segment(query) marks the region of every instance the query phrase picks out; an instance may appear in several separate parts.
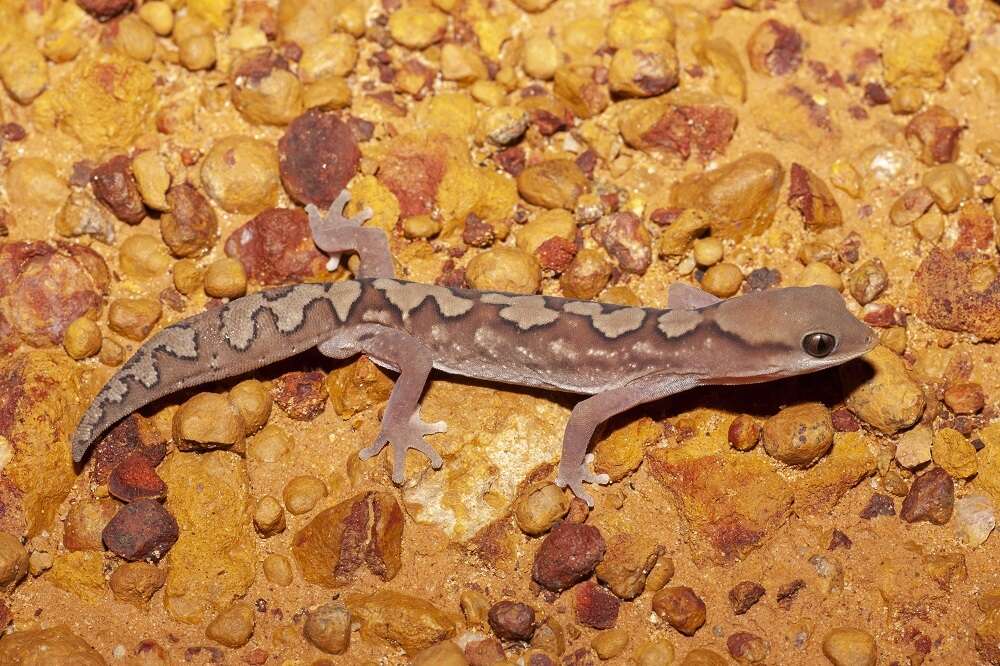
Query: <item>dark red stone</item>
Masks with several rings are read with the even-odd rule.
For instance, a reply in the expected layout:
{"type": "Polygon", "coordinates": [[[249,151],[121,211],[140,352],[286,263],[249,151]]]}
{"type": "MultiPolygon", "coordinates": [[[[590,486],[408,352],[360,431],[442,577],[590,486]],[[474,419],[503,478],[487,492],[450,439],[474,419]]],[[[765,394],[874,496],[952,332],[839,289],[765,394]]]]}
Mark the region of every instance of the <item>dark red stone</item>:
{"type": "Polygon", "coordinates": [[[604,588],[592,581],[587,581],[575,587],[575,615],[578,622],[596,629],[609,629],[615,626],[618,616],[621,603],[618,598],[604,588]]]}
{"type": "Polygon", "coordinates": [[[589,577],[603,558],[606,550],[606,544],[598,528],[588,525],[563,522],[552,529],[542,542],[535,556],[532,571],[532,578],[541,586],[552,591],[561,591],[589,577]]]}
{"type": "Polygon", "coordinates": [[[142,499],[123,506],[103,530],[102,535],[105,546],[112,552],[129,561],[150,560],[158,560],[166,554],[178,538],[179,530],[175,519],[158,501],[149,499],[142,499]]]}

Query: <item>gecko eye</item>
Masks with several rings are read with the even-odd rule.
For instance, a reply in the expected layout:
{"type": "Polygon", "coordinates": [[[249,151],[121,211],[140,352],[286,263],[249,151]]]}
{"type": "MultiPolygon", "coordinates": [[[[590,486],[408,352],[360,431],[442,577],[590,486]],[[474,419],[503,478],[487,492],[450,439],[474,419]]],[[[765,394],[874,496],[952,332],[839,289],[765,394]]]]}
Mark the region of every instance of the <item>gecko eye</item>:
{"type": "Polygon", "coordinates": [[[836,344],[836,340],[833,335],[822,332],[815,332],[806,335],[803,339],[802,346],[805,352],[814,357],[820,358],[828,356],[833,350],[836,344]]]}

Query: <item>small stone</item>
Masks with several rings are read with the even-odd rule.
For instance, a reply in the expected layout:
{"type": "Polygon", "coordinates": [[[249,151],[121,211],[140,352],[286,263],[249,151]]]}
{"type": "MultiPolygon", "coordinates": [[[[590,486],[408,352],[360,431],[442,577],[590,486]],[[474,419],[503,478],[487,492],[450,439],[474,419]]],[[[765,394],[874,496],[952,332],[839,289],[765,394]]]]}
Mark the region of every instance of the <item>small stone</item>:
{"type": "Polygon", "coordinates": [[[99,352],[103,341],[102,334],[97,324],[91,319],[87,317],[80,317],[69,324],[63,338],[63,346],[69,356],[75,360],[80,360],[93,356],[99,352]]]}
{"type": "Polygon", "coordinates": [[[834,433],[829,411],[822,403],[806,403],[783,409],[764,423],[762,438],[764,447],[769,455],[789,465],[800,467],[808,467],[824,455],[832,446],[834,433]]]}
{"type": "Polygon", "coordinates": [[[180,451],[198,451],[225,448],[241,451],[245,445],[245,425],[238,409],[224,396],[214,393],[203,392],[197,394],[185,402],[174,414],[172,421],[173,441],[180,451]]]}
{"type": "Polygon", "coordinates": [[[0,663],[30,666],[56,664],[78,666],[106,666],[107,663],[97,651],[81,638],[73,633],[64,624],[46,629],[25,629],[6,635],[0,643],[0,663]]]}
{"type": "Polygon", "coordinates": [[[255,509],[253,518],[255,527],[259,534],[264,537],[269,537],[284,531],[286,524],[284,510],[279,501],[274,497],[270,495],[266,495],[258,501],[255,509]]]}
{"type": "Polygon", "coordinates": [[[108,323],[111,330],[129,339],[140,342],[147,337],[162,315],[162,307],[158,301],[148,298],[128,298],[114,300],[109,307],[108,318],[108,323]]]}
{"type": "Polygon", "coordinates": [[[874,666],[877,660],[878,652],[874,638],[866,631],[860,629],[845,627],[830,630],[823,639],[822,651],[833,666],[874,666]]]}
{"type": "Polygon", "coordinates": [[[586,581],[575,588],[575,616],[578,623],[598,629],[609,629],[615,626],[619,613],[621,602],[615,596],[599,585],[591,581],[586,581]]]}
{"type": "Polygon", "coordinates": [[[701,648],[696,648],[689,652],[678,666],[728,666],[727,660],[717,652],[713,650],[701,648]]]}
{"type": "Polygon", "coordinates": [[[94,169],[91,176],[91,182],[95,197],[107,206],[118,219],[129,224],[137,224],[145,218],[146,214],[141,196],[131,171],[131,159],[124,155],[118,155],[94,169]]]}
{"type": "Polygon", "coordinates": [[[788,205],[800,213],[805,227],[811,230],[840,226],[843,220],[842,212],[833,194],[824,181],[811,171],[799,164],[793,162],[790,168],[790,186],[788,198],[788,205]]]}
{"type": "Polygon", "coordinates": [[[80,500],[71,505],[64,524],[63,544],[68,551],[102,551],[104,547],[102,539],[102,531],[118,510],[120,504],[110,499],[80,500]]]}
{"type": "Polygon", "coordinates": [[[865,507],[860,514],[860,518],[868,520],[882,516],[892,516],[896,515],[894,503],[890,496],[879,493],[874,493],[865,507]]]}
{"type": "Polygon", "coordinates": [[[751,581],[742,581],[732,588],[728,594],[729,601],[734,613],[740,615],[745,613],[763,597],[766,592],[765,588],[758,583],[751,581]]]}
{"type": "Polygon", "coordinates": [[[283,374],[272,385],[271,394],[275,402],[287,416],[295,420],[304,421],[310,421],[316,418],[324,411],[328,395],[324,373],[317,371],[296,371],[283,374]]]}
{"type": "Polygon", "coordinates": [[[7,533],[0,533],[0,589],[10,593],[18,583],[27,575],[29,566],[29,556],[24,547],[16,537],[7,533]]]}
{"type": "Polygon", "coordinates": [[[491,628],[498,637],[505,640],[526,642],[531,640],[536,628],[535,611],[529,606],[522,603],[505,600],[492,606],[488,612],[488,621],[491,628]]]}
{"type": "Polygon", "coordinates": [[[283,491],[283,498],[286,509],[293,515],[299,515],[310,512],[321,499],[327,495],[327,489],[324,483],[318,478],[308,475],[293,477],[286,485],[283,491]]]}
{"type": "Polygon", "coordinates": [[[956,382],[948,386],[944,391],[943,400],[950,410],[956,414],[961,415],[974,414],[979,412],[983,409],[985,402],[985,395],[981,385],[973,382],[956,382]]]}
{"type": "MultiPolygon", "coordinates": [[[[39,550],[35,550],[29,556],[29,571],[31,575],[36,577],[53,568],[54,562],[54,558],[51,553],[39,550]]],[[[0,608],[0,626],[5,626],[4,615],[4,609],[0,608]]]]}
{"type": "Polygon", "coordinates": [[[281,555],[271,554],[266,557],[262,564],[263,571],[268,581],[283,587],[290,585],[293,580],[293,571],[291,563],[288,558],[281,555]]]}
{"type": "Polygon", "coordinates": [[[963,479],[973,476],[978,470],[976,448],[958,431],[951,428],[942,428],[934,434],[932,454],[935,463],[955,479],[963,479]]]}
{"type": "Polygon", "coordinates": [[[235,649],[243,646],[250,640],[255,628],[255,610],[247,603],[236,603],[219,613],[206,628],[206,636],[211,639],[227,647],[235,649]]]}
{"type": "Polygon", "coordinates": [[[572,212],[580,195],[589,190],[589,181],[574,161],[566,159],[557,159],[542,162],[526,167],[517,178],[518,192],[529,203],[547,208],[563,208],[572,212]]]}
{"type": "Polygon", "coordinates": [[[675,662],[675,651],[673,645],[668,641],[662,639],[649,641],[641,645],[634,653],[634,658],[637,666],[669,666],[675,662]]]}
{"type": "Polygon", "coordinates": [[[779,607],[786,611],[790,609],[794,600],[800,591],[806,587],[805,581],[801,579],[796,579],[780,586],[776,593],[776,600],[779,607]]]}
{"type": "Polygon", "coordinates": [[[158,501],[147,499],[141,499],[122,507],[104,529],[102,534],[104,543],[110,551],[129,561],[149,559],[158,560],[170,549],[177,540],[179,533],[178,525],[176,521],[158,501]]]}
{"type": "Polygon", "coordinates": [[[899,465],[907,469],[913,469],[930,461],[932,456],[931,451],[933,439],[933,434],[930,428],[926,426],[918,426],[901,435],[897,441],[895,457],[899,465]]]}
{"type": "MultiPolygon", "coordinates": [[[[610,539],[605,557],[596,568],[597,578],[621,599],[630,600],[640,595],[644,589],[650,590],[648,579],[664,552],[663,546],[622,533],[610,539]]],[[[660,590],[670,578],[661,582],[654,580],[653,585],[660,590]]],[[[672,567],[669,575],[672,576],[672,567]]]]}
{"type": "Polygon", "coordinates": [[[884,292],[888,285],[888,277],[882,262],[878,259],[873,259],[863,263],[852,271],[848,279],[848,287],[851,294],[860,304],[865,305],[873,301],[884,292]]]}
{"type": "Polygon", "coordinates": [[[760,74],[771,76],[782,76],[793,72],[801,65],[804,40],[795,28],[773,19],[769,19],[760,24],[747,41],[747,55],[752,69],[760,74]]]}
{"type": "Polygon", "coordinates": [[[109,478],[108,487],[110,494],[114,497],[126,503],[145,498],[152,499],[161,499],[165,497],[167,489],[166,485],[156,473],[154,466],[146,455],[140,452],[135,452],[128,457],[113,470],[109,478]]]}
{"type": "Polygon", "coordinates": [[[702,278],[701,287],[709,293],[720,298],[727,298],[736,294],[743,282],[744,277],[741,269],[733,263],[723,262],[711,266],[704,274],[702,278]]]}
{"type": "Polygon", "coordinates": [[[834,529],[831,534],[830,541],[827,549],[830,550],[845,549],[849,550],[853,544],[852,540],[845,533],[838,529],[834,529]]]}
{"type": "Polygon", "coordinates": [[[591,647],[597,654],[599,658],[606,661],[614,658],[618,656],[626,649],[629,639],[629,632],[623,629],[608,629],[595,635],[591,642],[591,647]]]}
{"type": "Polygon", "coordinates": [[[163,585],[166,579],[166,572],[152,564],[145,562],[126,562],[116,568],[109,581],[110,587],[115,597],[122,601],[135,605],[142,608],[163,585]]]}
{"type": "Polygon", "coordinates": [[[954,505],[954,483],[950,475],[943,469],[936,467],[917,477],[911,486],[909,492],[904,500],[900,514],[900,518],[909,523],[927,521],[937,525],[943,525],[950,519],[954,505]]]}
{"type": "Polygon", "coordinates": [[[739,415],[731,423],[727,433],[728,441],[733,448],[740,451],[748,451],[754,448],[757,444],[761,435],[762,428],[753,417],[746,415],[739,415]]]}
{"type": "Polygon", "coordinates": [[[484,645],[488,641],[481,641],[477,644],[473,643],[468,644],[465,651],[454,642],[449,639],[427,648],[416,655],[411,663],[414,666],[467,666],[471,664],[493,664],[503,660],[502,647],[498,654],[489,651],[478,661],[468,658],[470,650],[474,650],[473,646],[484,645]]]}
{"type": "Polygon", "coordinates": [[[329,654],[342,654],[348,649],[350,642],[352,620],[350,611],[343,605],[339,603],[329,603],[318,607],[308,613],[303,629],[303,634],[309,642],[323,652],[329,654]]]}
{"type": "Polygon", "coordinates": [[[539,584],[550,591],[559,592],[590,576],[604,556],[606,547],[600,531],[592,526],[564,522],[556,527],[547,535],[536,553],[532,569],[532,577],[539,584]]]}
{"type": "Polygon", "coordinates": [[[960,542],[967,547],[976,547],[984,543],[995,527],[996,521],[993,503],[989,497],[982,495],[972,495],[956,500],[954,514],[955,530],[960,542]]]}
{"type": "Polygon", "coordinates": [[[245,428],[245,433],[249,435],[263,428],[266,424],[271,412],[273,400],[266,386],[258,380],[250,379],[239,383],[230,390],[228,396],[229,401],[236,407],[243,419],[245,428]]]}
{"type": "Polygon", "coordinates": [[[658,591],[654,596],[652,602],[652,608],[655,613],[682,634],[692,636],[704,625],[706,618],[706,607],[704,603],[691,588],[683,586],[666,587],[658,591]]]}
{"type": "Polygon", "coordinates": [[[646,577],[644,587],[644,591],[651,592],[655,592],[663,588],[672,579],[675,572],[675,565],[672,558],[660,555],[646,577]]]}
{"type": "Polygon", "coordinates": [[[514,511],[514,516],[519,528],[526,534],[533,536],[540,536],[550,529],[565,516],[569,509],[570,501],[564,490],[551,483],[543,482],[534,485],[525,490],[515,502],[514,511]]]}
{"type": "Polygon", "coordinates": [[[910,427],[918,421],[924,412],[926,401],[922,388],[911,376],[902,359],[887,348],[880,345],[861,358],[867,363],[842,365],[840,371],[844,385],[855,387],[847,398],[846,406],[863,421],[873,426],[885,434],[891,434],[910,427]]]}
{"type": "Polygon", "coordinates": [[[592,231],[593,236],[617,263],[623,271],[639,275],[644,274],[651,264],[652,258],[651,237],[638,215],[628,211],[620,211],[602,219],[592,231]]]}
{"type": "Polygon", "coordinates": [[[736,632],[729,636],[726,643],[729,654],[741,664],[755,664],[764,662],[769,652],[768,642],[758,635],[747,632],[736,632]]]}
{"type": "Polygon", "coordinates": [[[368,641],[380,640],[402,649],[410,656],[455,635],[455,622],[449,615],[424,599],[385,589],[369,595],[347,595],[346,602],[352,613],[360,621],[362,638],[368,641]]]}
{"type": "Polygon", "coordinates": [[[247,274],[241,262],[230,257],[226,257],[210,263],[204,273],[204,289],[206,294],[214,298],[224,299],[233,299],[245,295],[247,288],[247,274]]]}
{"type": "Polygon", "coordinates": [[[356,141],[349,127],[334,113],[311,109],[290,124],[278,143],[280,176],[286,190],[292,198],[303,205],[311,203],[323,209],[327,209],[357,172],[361,157],[356,141]]]}
{"type": "Polygon", "coordinates": [[[231,233],[225,243],[226,254],[237,259],[244,267],[250,279],[259,284],[274,285],[306,281],[327,275],[325,267],[328,258],[315,247],[309,227],[308,217],[303,209],[267,208],[231,233]]]}
{"type": "Polygon", "coordinates": [[[218,231],[218,221],[214,210],[206,198],[191,185],[184,183],[170,188],[165,198],[170,211],[162,216],[160,222],[160,230],[164,243],[169,247],[172,254],[177,257],[190,257],[199,256],[207,252],[215,242],[218,231]]]}

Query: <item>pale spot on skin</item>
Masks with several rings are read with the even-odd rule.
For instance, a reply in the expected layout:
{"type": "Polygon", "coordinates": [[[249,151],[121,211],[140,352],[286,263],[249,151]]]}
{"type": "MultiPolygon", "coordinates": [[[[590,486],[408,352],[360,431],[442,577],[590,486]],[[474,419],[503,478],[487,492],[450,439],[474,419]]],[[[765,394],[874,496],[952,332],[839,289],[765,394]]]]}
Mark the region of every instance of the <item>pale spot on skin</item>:
{"type": "Polygon", "coordinates": [[[361,284],[355,281],[346,281],[332,284],[328,286],[326,295],[333,307],[338,319],[342,322],[346,321],[351,308],[360,297],[362,291],[361,284]]]}
{"type": "Polygon", "coordinates": [[[263,296],[257,293],[234,300],[223,307],[220,316],[221,328],[220,332],[224,340],[233,348],[239,351],[245,351],[253,342],[256,336],[255,316],[265,304],[263,296]]]}
{"type": "Polygon", "coordinates": [[[398,308],[403,319],[407,319],[412,311],[422,304],[429,297],[434,299],[441,314],[445,317],[450,318],[463,315],[471,309],[474,304],[472,300],[460,297],[446,287],[416,283],[403,283],[385,278],[378,278],[372,284],[378,289],[383,292],[388,301],[398,308]]]}
{"type": "Polygon", "coordinates": [[[486,293],[481,297],[481,301],[488,304],[505,305],[498,313],[501,318],[516,324],[522,330],[526,330],[536,327],[550,324],[557,320],[560,312],[547,307],[544,297],[536,295],[528,296],[511,296],[494,293],[486,293]]]}
{"type": "Polygon", "coordinates": [[[606,313],[592,316],[593,326],[606,337],[612,339],[616,338],[622,335],[639,329],[645,320],[646,312],[640,308],[622,308],[606,313]]]}
{"type": "Polygon", "coordinates": [[[266,301],[265,307],[276,316],[278,330],[283,333],[290,333],[298,329],[303,323],[307,307],[324,296],[326,291],[325,287],[320,284],[304,284],[293,287],[284,295],[277,299],[266,301]]]}
{"type": "Polygon", "coordinates": [[[689,310],[673,310],[665,313],[658,318],[658,328],[668,338],[675,338],[683,335],[693,330],[701,323],[703,318],[698,312],[689,310]]]}
{"type": "Polygon", "coordinates": [[[598,303],[590,301],[569,301],[563,305],[563,311],[568,313],[582,316],[591,317],[601,314],[603,310],[602,306],[598,303]]]}

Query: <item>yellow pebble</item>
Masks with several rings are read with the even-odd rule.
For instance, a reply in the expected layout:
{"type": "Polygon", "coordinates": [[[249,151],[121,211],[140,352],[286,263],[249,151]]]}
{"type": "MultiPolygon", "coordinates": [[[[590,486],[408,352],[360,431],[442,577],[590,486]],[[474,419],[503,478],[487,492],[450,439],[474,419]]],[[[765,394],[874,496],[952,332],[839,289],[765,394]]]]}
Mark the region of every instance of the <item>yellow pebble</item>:
{"type": "Polygon", "coordinates": [[[149,25],[157,35],[164,36],[169,35],[173,29],[174,23],[174,16],[170,6],[165,2],[158,0],[151,0],[143,4],[138,11],[139,17],[149,25]]]}
{"type": "Polygon", "coordinates": [[[705,267],[713,266],[719,262],[723,256],[723,245],[721,241],[715,238],[709,237],[695,240],[693,244],[694,259],[698,265],[705,267]]]}
{"type": "Polygon", "coordinates": [[[707,270],[703,276],[701,285],[704,290],[716,296],[724,298],[734,295],[739,289],[743,280],[743,275],[739,267],[733,264],[724,262],[716,264],[707,270]]]}
{"type": "Polygon", "coordinates": [[[245,294],[247,287],[247,276],[243,265],[235,259],[229,258],[222,258],[209,265],[204,275],[204,288],[207,295],[216,298],[236,298],[245,294]]]}
{"type": "Polygon", "coordinates": [[[68,355],[75,360],[80,360],[95,355],[100,351],[102,344],[102,335],[99,327],[92,319],[81,317],[70,323],[64,335],[63,345],[68,355]]]}
{"type": "Polygon", "coordinates": [[[840,291],[843,287],[843,282],[839,274],[826,264],[818,261],[815,261],[808,264],[800,275],[798,281],[798,286],[810,286],[819,285],[831,287],[840,291]]]}

